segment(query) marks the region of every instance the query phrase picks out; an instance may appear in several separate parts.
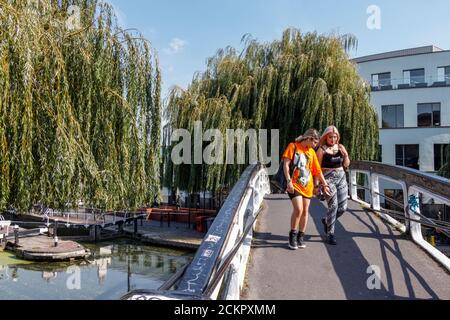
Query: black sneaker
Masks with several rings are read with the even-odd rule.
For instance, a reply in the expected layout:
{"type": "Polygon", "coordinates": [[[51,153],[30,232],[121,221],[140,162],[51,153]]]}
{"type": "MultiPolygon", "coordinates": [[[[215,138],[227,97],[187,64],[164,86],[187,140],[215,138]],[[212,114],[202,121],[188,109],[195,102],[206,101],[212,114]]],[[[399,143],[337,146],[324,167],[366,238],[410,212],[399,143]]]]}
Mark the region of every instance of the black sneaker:
{"type": "Polygon", "coordinates": [[[328,244],[333,245],[337,245],[337,243],[335,239],[334,235],[330,235],[332,234],[328,235],[327,242],[328,244]]]}
{"type": "Polygon", "coordinates": [[[298,245],[299,248],[304,249],[306,248],[306,245],[304,239],[304,233],[299,233],[297,237],[297,241],[298,245]]]}
{"type": "Polygon", "coordinates": [[[289,248],[292,250],[297,250],[298,248],[298,244],[297,240],[298,234],[299,233],[291,231],[289,235],[289,248]]]}
{"type": "Polygon", "coordinates": [[[324,234],[327,235],[328,233],[328,227],[326,222],[326,218],[322,218],[321,220],[324,228],[324,234]]]}

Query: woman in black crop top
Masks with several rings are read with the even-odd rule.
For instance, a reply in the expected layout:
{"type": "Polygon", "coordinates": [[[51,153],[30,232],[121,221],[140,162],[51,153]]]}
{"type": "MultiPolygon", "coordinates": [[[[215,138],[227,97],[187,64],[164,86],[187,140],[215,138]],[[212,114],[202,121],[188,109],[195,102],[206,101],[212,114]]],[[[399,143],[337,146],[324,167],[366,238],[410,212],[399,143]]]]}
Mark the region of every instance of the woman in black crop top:
{"type": "Polygon", "coordinates": [[[340,139],[340,134],[335,126],[330,126],[325,131],[320,140],[320,147],[317,152],[317,156],[322,168],[323,172],[331,191],[329,194],[325,194],[325,198],[327,202],[328,210],[326,218],[323,218],[322,221],[327,238],[327,243],[333,245],[337,244],[334,234],[335,232],[335,224],[338,218],[342,216],[347,209],[348,186],[344,169],[350,165],[350,161],[348,153],[345,147],[339,143],[340,139]]]}

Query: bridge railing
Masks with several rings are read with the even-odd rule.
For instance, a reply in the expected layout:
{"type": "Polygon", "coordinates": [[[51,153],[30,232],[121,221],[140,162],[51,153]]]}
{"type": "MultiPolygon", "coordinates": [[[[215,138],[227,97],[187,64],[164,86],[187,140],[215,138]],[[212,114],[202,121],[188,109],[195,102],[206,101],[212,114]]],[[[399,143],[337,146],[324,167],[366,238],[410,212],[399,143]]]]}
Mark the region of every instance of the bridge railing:
{"type": "MultiPolygon", "coordinates": [[[[114,225],[118,222],[122,222],[134,219],[135,218],[142,218],[147,215],[141,210],[132,211],[128,210],[116,211],[107,211],[103,209],[82,206],[82,207],[71,209],[70,208],[64,209],[55,209],[41,205],[36,205],[31,213],[32,216],[37,216],[42,217],[43,221],[45,220],[48,228],[52,223],[49,221],[59,220],[59,224],[64,224],[67,228],[88,227],[97,225],[103,228],[105,227],[114,225]]],[[[4,211],[12,217],[18,217],[19,215],[17,209],[11,208],[4,211]]],[[[13,221],[18,224],[27,224],[27,222],[21,221],[13,221]]],[[[31,224],[36,224],[36,222],[28,222],[31,224]]]]}
{"type": "Polygon", "coordinates": [[[54,218],[64,218],[67,226],[68,225],[84,223],[86,225],[96,224],[100,225],[104,225],[112,222],[114,224],[119,219],[125,220],[134,215],[143,213],[125,210],[126,211],[107,211],[103,209],[87,207],[82,207],[75,209],[70,209],[62,210],[54,209],[47,207],[41,207],[35,214],[42,216],[47,219],[54,218]]]}
{"type": "Polygon", "coordinates": [[[121,299],[133,300],[170,299],[203,299],[236,300],[240,299],[240,293],[244,283],[245,273],[253,235],[253,229],[257,216],[261,212],[264,196],[270,193],[270,184],[266,168],[259,164],[248,166],[226,200],[210,228],[196,254],[190,264],[181,272],[168,281],[169,285],[164,285],[158,290],[152,291],[146,290],[132,291],[121,299]],[[168,291],[176,283],[176,290],[168,291]]]}
{"type": "Polygon", "coordinates": [[[444,254],[424,239],[422,232],[422,226],[433,228],[450,237],[450,224],[443,221],[432,219],[423,215],[420,211],[420,194],[436,200],[443,204],[450,206],[450,180],[434,175],[403,167],[390,165],[374,162],[354,161],[350,168],[350,196],[352,200],[362,203],[368,206],[374,211],[378,212],[382,218],[395,226],[402,231],[410,234],[414,242],[424,249],[447,269],[450,271],[450,259],[444,254]],[[395,183],[399,185],[403,193],[403,203],[391,198],[380,192],[380,179],[395,183]],[[382,208],[380,199],[381,197],[399,207],[404,209],[401,213],[382,208]],[[358,173],[367,176],[368,186],[358,185],[358,173]],[[359,199],[358,194],[358,188],[369,192],[369,199],[359,199]],[[405,221],[402,223],[394,218],[405,221]]]}

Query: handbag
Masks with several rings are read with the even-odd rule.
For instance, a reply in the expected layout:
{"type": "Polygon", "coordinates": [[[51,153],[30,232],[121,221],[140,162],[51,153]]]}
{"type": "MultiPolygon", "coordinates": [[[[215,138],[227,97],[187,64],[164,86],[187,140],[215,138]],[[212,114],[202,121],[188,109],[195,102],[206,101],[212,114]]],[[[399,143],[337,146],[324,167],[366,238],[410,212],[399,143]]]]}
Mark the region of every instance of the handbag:
{"type": "MultiPolygon", "coordinates": [[[[285,193],[287,188],[287,181],[285,177],[284,170],[284,162],[283,159],[280,163],[279,168],[275,176],[273,183],[275,186],[280,192],[285,193]]],[[[295,164],[295,158],[297,151],[296,144],[294,141],[294,154],[289,167],[289,171],[292,178],[293,171],[297,164],[296,162],[295,164]]],[[[298,163],[298,158],[297,161],[298,163]]]]}

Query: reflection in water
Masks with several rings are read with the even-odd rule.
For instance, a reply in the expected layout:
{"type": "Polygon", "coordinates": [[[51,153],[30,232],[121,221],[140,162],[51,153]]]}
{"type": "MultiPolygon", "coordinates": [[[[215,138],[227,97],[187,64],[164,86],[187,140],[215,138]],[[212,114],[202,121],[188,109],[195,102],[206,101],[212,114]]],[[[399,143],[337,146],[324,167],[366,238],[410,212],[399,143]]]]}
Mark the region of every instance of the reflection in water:
{"type": "Polygon", "coordinates": [[[56,278],[58,274],[57,272],[53,272],[43,271],[42,274],[42,278],[46,280],[48,282],[50,282],[50,280],[56,278]]]}
{"type": "Polygon", "coordinates": [[[193,255],[189,252],[145,246],[125,240],[117,243],[103,243],[96,245],[88,244],[84,245],[92,252],[90,259],[73,263],[25,263],[14,258],[12,254],[5,252],[0,252],[0,299],[90,299],[118,299],[129,291],[135,289],[155,289],[162,285],[176,271],[190,261],[193,255]],[[73,281],[73,277],[79,277],[80,288],[74,289],[68,283],[73,281]],[[80,271],[74,273],[67,270],[71,266],[80,271]]]}
{"type": "Polygon", "coordinates": [[[112,259],[110,258],[103,258],[99,259],[95,259],[93,263],[95,265],[98,267],[97,273],[99,281],[99,284],[102,284],[106,278],[108,267],[112,263],[112,259]]]}
{"type": "MultiPolygon", "coordinates": [[[[18,267],[11,267],[3,265],[1,265],[0,268],[0,281],[4,281],[11,280],[9,281],[17,282],[18,280],[18,267]]],[[[0,289],[1,287],[1,282],[0,283],[0,289]]],[[[0,292],[0,296],[1,298],[1,294],[0,292]]]]}

